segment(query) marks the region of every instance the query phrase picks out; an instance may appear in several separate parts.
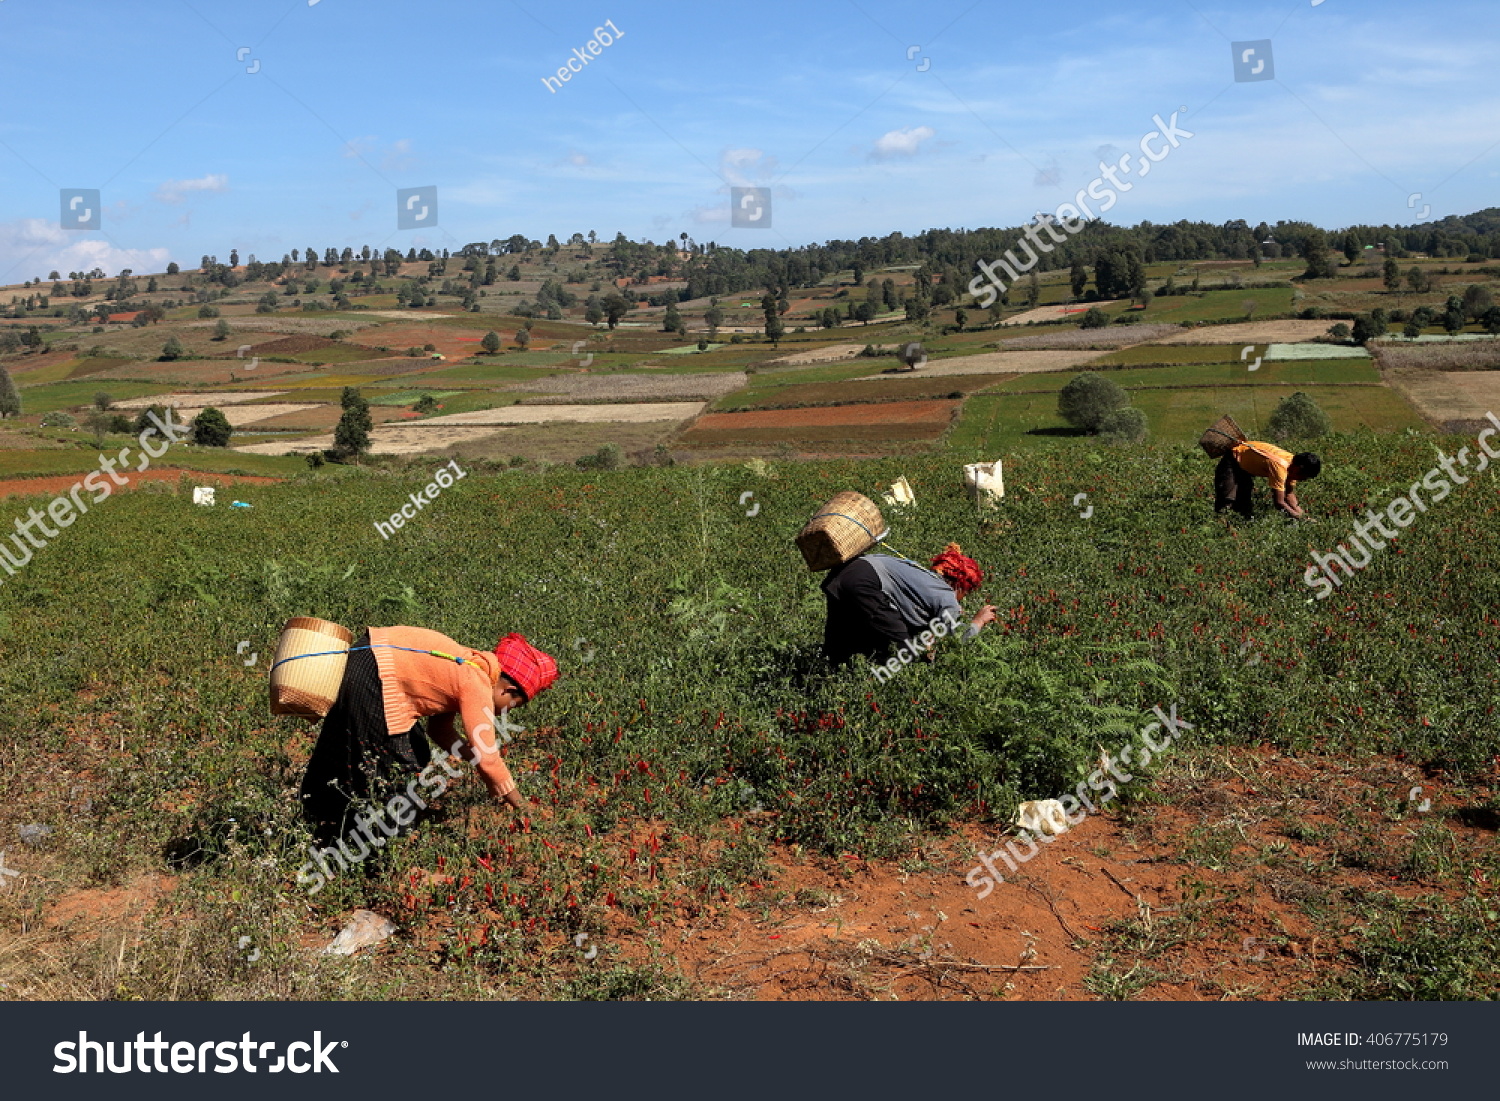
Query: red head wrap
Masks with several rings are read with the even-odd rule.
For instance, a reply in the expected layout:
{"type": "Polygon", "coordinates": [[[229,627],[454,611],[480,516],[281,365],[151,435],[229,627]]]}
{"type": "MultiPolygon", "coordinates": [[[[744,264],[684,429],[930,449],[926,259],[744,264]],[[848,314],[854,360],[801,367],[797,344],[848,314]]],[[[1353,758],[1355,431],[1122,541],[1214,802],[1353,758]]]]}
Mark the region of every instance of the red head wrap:
{"type": "Polygon", "coordinates": [[[529,644],[521,634],[511,633],[500,640],[495,649],[495,655],[499,662],[501,671],[520,687],[529,701],[556,681],[558,674],[557,662],[549,655],[529,644]]]}
{"type": "Polygon", "coordinates": [[[960,546],[955,543],[949,543],[941,554],[932,559],[932,567],[936,573],[950,583],[958,597],[962,599],[983,583],[984,574],[975,560],[963,554],[960,546]]]}

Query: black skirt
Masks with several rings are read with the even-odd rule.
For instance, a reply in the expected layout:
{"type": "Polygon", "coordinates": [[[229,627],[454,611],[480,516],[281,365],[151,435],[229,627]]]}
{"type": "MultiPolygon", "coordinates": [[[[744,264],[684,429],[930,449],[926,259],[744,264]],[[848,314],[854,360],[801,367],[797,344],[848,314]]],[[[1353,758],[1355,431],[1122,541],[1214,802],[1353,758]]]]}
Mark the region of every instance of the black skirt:
{"type": "Polygon", "coordinates": [[[383,691],[377,664],[366,633],[354,642],[336,702],[325,718],[300,791],[303,813],[321,840],[335,837],[353,826],[353,816],[369,803],[382,803],[408,785],[431,761],[431,750],[421,720],[398,736],[387,732],[383,691]]]}

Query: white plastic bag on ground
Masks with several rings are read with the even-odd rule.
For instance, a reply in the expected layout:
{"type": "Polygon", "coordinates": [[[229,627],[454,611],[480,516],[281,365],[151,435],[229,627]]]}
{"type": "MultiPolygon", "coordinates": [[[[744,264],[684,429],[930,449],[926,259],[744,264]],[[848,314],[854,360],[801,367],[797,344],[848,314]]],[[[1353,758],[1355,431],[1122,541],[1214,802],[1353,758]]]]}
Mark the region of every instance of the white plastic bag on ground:
{"type": "Polygon", "coordinates": [[[971,495],[979,505],[994,504],[1004,497],[1004,488],[1002,462],[998,460],[993,462],[969,464],[964,466],[964,481],[971,495]]]}
{"type": "Polygon", "coordinates": [[[1069,827],[1065,810],[1056,798],[1023,802],[1018,808],[1014,824],[1035,834],[1043,834],[1053,836],[1066,832],[1069,827]]]}
{"type": "Polygon", "coordinates": [[[193,504],[198,505],[213,506],[215,503],[215,487],[195,487],[193,490],[193,504]]]}
{"type": "Polygon", "coordinates": [[[340,955],[351,955],[362,948],[376,945],[397,932],[397,926],[383,916],[368,910],[361,909],[354,912],[349,923],[328,946],[323,949],[323,954],[340,955]]]}
{"type": "Polygon", "coordinates": [[[890,492],[882,495],[887,504],[892,506],[903,505],[913,506],[916,504],[913,490],[904,474],[892,483],[890,492]]]}

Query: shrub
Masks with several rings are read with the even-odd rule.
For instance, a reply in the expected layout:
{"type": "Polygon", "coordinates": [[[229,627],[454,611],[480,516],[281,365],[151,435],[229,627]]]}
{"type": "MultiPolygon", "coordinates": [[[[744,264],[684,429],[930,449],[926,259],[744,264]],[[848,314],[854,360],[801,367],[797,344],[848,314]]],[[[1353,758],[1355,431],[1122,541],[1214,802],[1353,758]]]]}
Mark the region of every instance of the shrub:
{"type": "Polygon", "coordinates": [[[210,406],[203,409],[192,422],[192,436],[194,444],[211,447],[227,447],[233,432],[232,427],[223,413],[215,407],[210,406]]]}
{"type": "Polygon", "coordinates": [[[1083,316],[1080,321],[1080,329],[1096,329],[1106,327],[1109,323],[1109,317],[1107,313],[1098,307],[1091,307],[1083,316]]]}
{"type": "Polygon", "coordinates": [[[610,443],[602,446],[594,454],[582,457],[576,461],[576,465],[582,469],[614,470],[619,467],[621,459],[621,450],[616,444],[610,443]]]}
{"type": "Polygon", "coordinates": [[[108,392],[101,391],[94,394],[93,399],[93,403],[98,410],[103,411],[109,410],[113,404],[112,397],[108,392]]]}
{"type": "Polygon", "coordinates": [[[1307,394],[1299,391],[1281,401],[1268,419],[1268,431],[1272,438],[1278,441],[1297,439],[1310,439],[1324,435],[1331,431],[1331,425],[1328,417],[1307,394]]]}
{"type": "Polygon", "coordinates": [[[326,461],[322,452],[313,452],[306,455],[305,459],[309,467],[316,470],[324,466],[326,461]]]}
{"type": "Polygon", "coordinates": [[[53,411],[44,415],[40,422],[42,426],[46,427],[75,428],[77,421],[68,413],[61,411],[53,411]]]}
{"type": "Polygon", "coordinates": [[[1328,335],[1334,340],[1340,342],[1347,341],[1350,337],[1350,327],[1343,322],[1339,322],[1331,327],[1328,331],[1328,335]]]}
{"type": "Polygon", "coordinates": [[[165,342],[160,358],[164,361],[173,361],[181,358],[186,354],[185,349],[178,337],[174,335],[165,342]]]}
{"type": "Polygon", "coordinates": [[[1076,375],[1059,393],[1058,412],[1069,423],[1090,433],[1097,433],[1104,418],[1113,411],[1129,405],[1128,395],[1116,382],[1096,373],[1076,375]]]}
{"type": "Polygon", "coordinates": [[[439,408],[439,404],[432,394],[423,394],[413,406],[414,411],[421,415],[427,415],[433,413],[439,408]]]}
{"type": "Polygon", "coordinates": [[[1098,434],[1101,439],[1112,444],[1137,443],[1144,440],[1148,433],[1148,424],[1146,414],[1138,408],[1127,406],[1110,411],[1099,421],[1098,434]]]}

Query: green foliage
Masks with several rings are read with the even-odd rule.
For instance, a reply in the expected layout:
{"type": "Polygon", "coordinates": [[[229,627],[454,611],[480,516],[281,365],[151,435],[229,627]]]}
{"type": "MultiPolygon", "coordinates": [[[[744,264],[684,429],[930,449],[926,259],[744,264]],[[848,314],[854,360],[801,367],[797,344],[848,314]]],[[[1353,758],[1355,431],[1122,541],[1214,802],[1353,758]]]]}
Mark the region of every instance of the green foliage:
{"type": "Polygon", "coordinates": [[[1107,327],[1110,322],[1109,315],[1103,310],[1098,307],[1092,307],[1084,313],[1079,323],[1081,329],[1095,329],[1107,327]]]}
{"type": "Polygon", "coordinates": [[[200,446],[217,447],[227,447],[233,433],[233,429],[224,413],[215,407],[210,406],[203,409],[192,421],[192,441],[200,446]]]}
{"type": "Polygon", "coordinates": [[[1137,443],[1144,441],[1148,434],[1147,416],[1143,410],[1129,406],[1109,411],[1099,422],[1098,434],[1103,441],[1114,444],[1137,443]]]}
{"type": "Polygon", "coordinates": [[[1128,394],[1117,383],[1100,373],[1085,373],[1076,376],[1059,391],[1057,406],[1059,415],[1070,424],[1092,434],[1098,432],[1106,415],[1129,404],[1128,394]]]}
{"type": "Polygon", "coordinates": [[[1299,391],[1280,401],[1268,420],[1268,431],[1272,438],[1277,441],[1313,439],[1325,435],[1331,431],[1331,425],[1327,415],[1306,392],[1299,391]]]}
{"type": "Polygon", "coordinates": [[[368,403],[355,387],[344,387],[341,399],[343,412],[334,433],[334,453],[343,461],[357,459],[370,450],[373,425],[368,403]]]}
{"type": "Polygon", "coordinates": [[[186,354],[185,349],[178,337],[174,333],[164,344],[160,358],[164,361],[174,361],[181,358],[186,354]]]}
{"type": "Polygon", "coordinates": [[[481,346],[484,352],[488,354],[496,354],[500,350],[502,341],[498,334],[492,330],[484,335],[481,341],[481,346]]]}
{"type": "Polygon", "coordinates": [[[78,421],[71,415],[62,411],[55,411],[45,414],[41,419],[41,425],[45,427],[56,427],[69,428],[76,427],[78,421]]]}
{"type": "Polygon", "coordinates": [[[7,368],[0,367],[0,419],[20,416],[23,410],[21,396],[7,368]]]}

